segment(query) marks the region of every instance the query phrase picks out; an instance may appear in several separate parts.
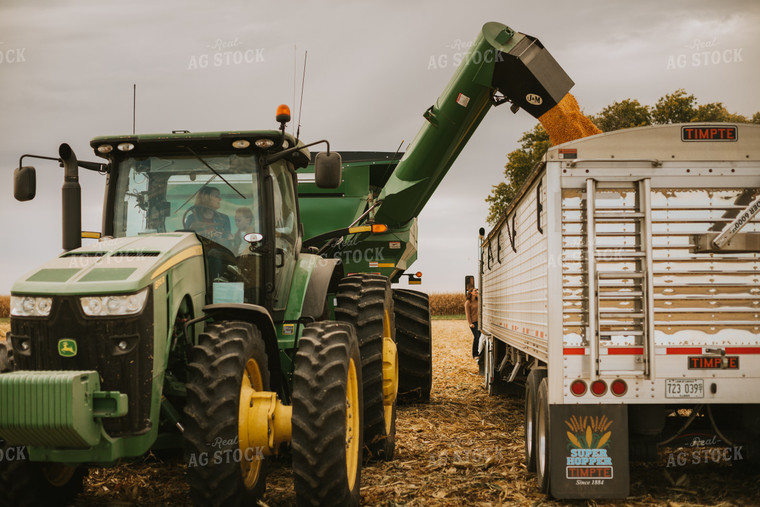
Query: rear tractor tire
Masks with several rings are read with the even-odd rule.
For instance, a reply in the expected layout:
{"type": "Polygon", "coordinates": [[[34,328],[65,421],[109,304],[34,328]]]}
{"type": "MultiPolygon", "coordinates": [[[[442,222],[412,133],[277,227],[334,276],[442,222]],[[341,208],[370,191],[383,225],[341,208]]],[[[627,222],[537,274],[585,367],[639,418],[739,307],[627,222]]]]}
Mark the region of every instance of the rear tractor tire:
{"type": "Polygon", "coordinates": [[[358,274],[346,277],[340,282],[337,297],[338,304],[335,309],[335,315],[338,320],[352,324],[355,328],[360,350],[362,365],[364,404],[364,440],[366,449],[365,460],[378,458],[389,461],[393,458],[395,447],[396,413],[396,402],[398,390],[399,367],[395,336],[393,300],[389,279],[379,275],[358,274]]]}
{"type": "Polygon", "coordinates": [[[264,343],[259,329],[250,323],[237,321],[207,323],[204,332],[199,335],[198,344],[192,350],[189,367],[184,438],[186,450],[187,472],[193,504],[198,505],[230,505],[255,504],[265,489],[266,464],[260,450],[241,448],[246,440],[239,432],[246,428],[245,419],[251,390],[269,391],[270,377],[264,343]]]}
{"type": "Polygon", "coordinates": [[[395,315],[396,333],[399,361],[399,388],[398,401],[404,403],[429,403],[432,384],[432,341],[430,308],[428,295],[421,292],[404,289],[394,289],[393,294],[395,315]]]}
{"type": "Polygon", "coordinates": [[[293,388],[292,439],[291,443],[297,505],[321,506],[326,505],[355,506],[359,504],[362,458],[363,410],[361,357],[354,327],[342,322],[318,322],[306,326],[300,339],[295,361],[293,388]]]}

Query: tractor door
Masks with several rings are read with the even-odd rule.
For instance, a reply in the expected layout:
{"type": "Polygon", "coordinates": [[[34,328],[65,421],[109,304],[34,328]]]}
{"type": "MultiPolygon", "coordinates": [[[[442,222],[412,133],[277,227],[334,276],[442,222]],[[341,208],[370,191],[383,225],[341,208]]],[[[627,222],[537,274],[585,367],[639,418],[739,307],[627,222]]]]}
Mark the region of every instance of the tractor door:
{"type": "Polygon", "coordinates": [[[268,168],[272,182],[274,231],[275,245],[274,257],[275,269],[273,310],[284,310],[287,305],[292,278],[296,263],[298,234],[296,196],[292,173],[284,162],[271,164],[268,168]]]}

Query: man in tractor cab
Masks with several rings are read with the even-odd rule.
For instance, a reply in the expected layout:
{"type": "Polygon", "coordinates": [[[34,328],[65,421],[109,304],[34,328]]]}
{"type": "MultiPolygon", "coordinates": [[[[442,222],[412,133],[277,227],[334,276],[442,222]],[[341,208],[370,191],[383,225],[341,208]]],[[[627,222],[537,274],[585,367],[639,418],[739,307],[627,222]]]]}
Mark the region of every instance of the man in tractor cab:
{"type": "Polygon", "coordinates": [[[231,231],[230,220],[228,216],[218,211],[221,204],[221,193],[218,188],[209,186],[203,186],[198,191],[195,198],[195,204],[186,213],[183,220],[184,228],[195,232],[218,243],[227,248],[232,248],[231,242],[233,238],[231,231]]]}

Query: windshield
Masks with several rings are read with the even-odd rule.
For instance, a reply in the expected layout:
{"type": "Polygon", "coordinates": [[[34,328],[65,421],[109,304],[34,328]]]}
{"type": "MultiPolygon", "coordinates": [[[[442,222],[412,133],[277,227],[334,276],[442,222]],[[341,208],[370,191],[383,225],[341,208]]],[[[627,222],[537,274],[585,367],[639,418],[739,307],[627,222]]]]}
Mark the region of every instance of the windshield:
{"type": "Polygon", "coordinates": [[[241,237],[250,232],[262,232],[259,184],[259,167],[255,155],[202,155],[202,160],[192,154],[185,156],[130,158],[122,160],[118,165],[118,180],[115,199],[113,235],[117,237],[182,230],[192,230],[228,248],[236,254],[247,246],[241,237]]]}

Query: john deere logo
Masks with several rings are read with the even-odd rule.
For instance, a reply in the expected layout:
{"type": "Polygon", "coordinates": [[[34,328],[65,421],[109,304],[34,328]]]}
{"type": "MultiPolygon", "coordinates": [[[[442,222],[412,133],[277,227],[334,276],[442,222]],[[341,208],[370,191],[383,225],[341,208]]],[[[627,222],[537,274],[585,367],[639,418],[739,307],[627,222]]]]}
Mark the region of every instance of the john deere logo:
{"type": "Polygon", "coordinates": [[[60,339],[58,342],[58,352],[60,356],[65,357],[72,357],[76,356],[77,352],[77,344],[75,340],[71,339],[60,339]]]}

